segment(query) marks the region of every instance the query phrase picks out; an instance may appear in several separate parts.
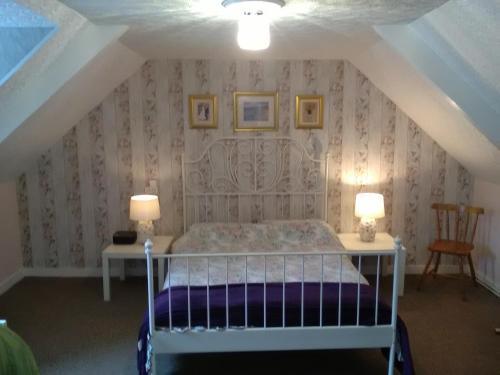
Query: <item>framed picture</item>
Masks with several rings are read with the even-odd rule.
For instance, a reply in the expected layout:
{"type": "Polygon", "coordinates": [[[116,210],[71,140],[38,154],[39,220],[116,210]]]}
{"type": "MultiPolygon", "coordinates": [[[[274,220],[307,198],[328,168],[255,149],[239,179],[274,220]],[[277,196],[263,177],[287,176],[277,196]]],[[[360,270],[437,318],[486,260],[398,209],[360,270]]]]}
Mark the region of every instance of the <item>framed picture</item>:
{"type": "Polygon", "coordinates": [[[190,95],[189,98],[190,106],[189,104],[190,111],[189,115],[190,123],[190,128],[196,129],[217,128],[218,124],[217,107],[217,97],[214,95],[190,95]]]}
{"type": "Polygon", "coordinates": [[[234,131],[276,131],[278,128],[278,96],[277,92],[234,92],[234,131]]]}
{"type": "Polygon", "coordinates": [[[296,128],[305,129],[323,129],[323,97],[316,95],[297,95],[296,98],[296,128]]]}

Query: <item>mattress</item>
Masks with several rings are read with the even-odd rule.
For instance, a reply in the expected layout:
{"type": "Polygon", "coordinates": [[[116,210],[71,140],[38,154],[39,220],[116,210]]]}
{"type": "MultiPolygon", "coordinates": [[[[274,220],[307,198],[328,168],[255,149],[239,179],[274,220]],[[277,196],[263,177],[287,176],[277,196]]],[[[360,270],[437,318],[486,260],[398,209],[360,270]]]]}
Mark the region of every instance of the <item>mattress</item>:
{"type": "Polygon", "coordinates": [[[356,283],[369,284],[353,265],[346,255],[313,255],[319,252],[342,251],[343,247],[335,233],[326,222],[319,220],[297,220],[295,221],[271,221],[259,224],[245,223],[203,223],[193,225],[188,232],[173,244],[172,254],[209,254],[271,252],[284,254],[277,256],[219,257],[203,258],[173,258],[171,262],[165,282],[164,288],[187,285],[193,286],[220,285],[230,284],[296,282],[320,282],[323,275],[323,282],[341,283],[356,283]],[[302,252],[311,254],[306,256],[286,255],[287,252],[302,252]],[[226,275],[226,258],[227,260],[227,278],[226,275]]]}

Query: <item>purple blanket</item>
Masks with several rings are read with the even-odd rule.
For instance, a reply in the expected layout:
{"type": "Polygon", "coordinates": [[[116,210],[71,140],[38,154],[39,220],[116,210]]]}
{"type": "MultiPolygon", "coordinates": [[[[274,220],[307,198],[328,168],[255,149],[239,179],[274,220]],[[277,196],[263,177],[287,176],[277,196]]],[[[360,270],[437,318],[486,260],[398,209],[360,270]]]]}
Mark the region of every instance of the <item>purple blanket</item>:
{"type": "MultiPolygon", "coordinates": [[[[167,289],[158,294],[155,300],[156,327],[169,327],[169,295],[171,291],[172,309],[172,326],[181,328],[188,327],[188,296],[187,287],[179,286],[167,289]]],[[[269,328],[282,326],[283,287],[282,283],[268,283],[266,287],[266,323],[269,328]]],[[[301,283],[285,283],[285,325],[291,327],[301,325],[301,283]]],[[[264,323],[263,298],[264,284],[248,284],[247,290],[248,296],[247,302],[248,308],[247,318],[249,327],[263,327],[264,323]]],[[[245,284],[229,285],[229,327],[241,327],[245,325],[245,284]]],[[[396,366],[403,375],[413,375],[414,371],[407,330],[402,320],[398,317],[397,327],[398,355],[396,355],[396,366]]],[[[304,283],[304,326],[319,326],[320,283],[304,283]]],[[[210,286],[210,328],[226,327],[226,286],[210,286]]],[[[356,325],[357,315],[357,284],[342,283],[341,292],[341,325],[356,325]]],[[[191,327],[200,326],[207,327],[207,300],[206,287],[190,287],[191,309],[191,327]]],[[[323,325],[338,325],[338,301],[339,285],[335,283],[323,283],[323,325]]],[[[376,303],[375,289],[368,285],[360,285],[360,306],[359,325],[374,326],[374,315],[376,303]]],[[[148,323],[147,311],[139,333],[138,368],[140,374],[146,374],[148,323]]],[[[391,307],[379,299],[378,316],[378,324],[390,324],[391,307]]],[[[388,350],[383,350],[387,358],[388,350]]]]}

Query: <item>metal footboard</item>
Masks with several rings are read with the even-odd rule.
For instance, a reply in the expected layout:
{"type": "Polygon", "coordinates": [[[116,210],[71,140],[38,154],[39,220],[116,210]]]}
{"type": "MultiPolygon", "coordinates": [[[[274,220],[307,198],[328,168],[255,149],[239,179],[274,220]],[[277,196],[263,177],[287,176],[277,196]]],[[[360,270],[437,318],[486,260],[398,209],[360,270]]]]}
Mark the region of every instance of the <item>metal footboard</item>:
{"type": "MultiPolygon", "coordinates": [[[[400,258],[403,248],[398,237],[392,251],[378,251],[356,252],[358,273],[356,297],[356,315],[355,324],[342,325],[342,277],[344,269],[342,257],[354,255],[346,251],[317,252],[255,253],[175,254],[154,255],[167,259],[168,270],[167,283],[171,286],[171,265],[174,260],[185,259],[187,276],[187,325],[183,327],[174,326],[172,319],[172,294],[170,289],[168,295],[169,322],[163,327],[155,327],[153,265],[152,249],[154,245],[149,239],[145,245],[147,265],[149,331],[152,357],[152,370],[155,374],[154,354],[163,353],[182,353],[244,351],[291,350],[390,347],[388,374],[393,374],[394,368],[399,276],[400,258]],[[264,257],[263,301],[262,306],[263,319],[262,326],[249,326],[248,287],[248,260],[252,257],[264,257]],[[282,326],[270,326],[267,318],[268,302],[266,297],[268,283],[266,271],[271,257],[283,257],[282,304],[282,326]],[[206,303],[206,325],[202,327],[192,325],[190,262],[205,258],[207,262],[206,303]],[[296,326],[286,326],[286,258],[291,256],[301,257],[302,277],[297,284],[300,289],[300,323],[296,326]],[[228,266],[230,258],[238,258],[244,261],[244,325],[236,327],[230,324],[230,312],[229,293],[230,287],[228,266]],[[315,325],[305,324],[305,291],[304,263],[306,257],[317,257],[321,259],[321,275],[319,275],[319,316],[315,325]],[[210,289],[214,287],[210,282],[210,261],[214,258],[225,259],[225,325],[214,325],[210,307],[210,289]],[[363,325],[360,319],[360,309],[362,260],[368,258],[376,260],[375,297],[373,325],[363,325]],[[324,262],[326,256],[338,256],[340,260],[338,271],[337,324],[330,324],[325,321],[324,310],[325,297],[324,292],[324,262]],[[393,257],[393,272],[390,322],[380,322],[379,309],[381,261],[383,257],[393,257]]],[[[217,287],[223,288],[224,284],[217,287]]]]}

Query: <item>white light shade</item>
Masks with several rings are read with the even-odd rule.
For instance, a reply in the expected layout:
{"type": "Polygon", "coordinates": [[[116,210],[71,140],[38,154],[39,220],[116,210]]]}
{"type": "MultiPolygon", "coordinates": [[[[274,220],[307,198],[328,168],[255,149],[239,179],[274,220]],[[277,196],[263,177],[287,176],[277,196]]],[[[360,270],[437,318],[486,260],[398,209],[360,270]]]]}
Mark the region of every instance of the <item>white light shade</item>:
{"type": "Polygon", "coordinates": [[[279,11],[285,4],[285,0],[224,0],[222,4],[229,12],[234,17],[239,19],[237,40],[241,49],[254,51],[267,49],[270,44],[270,22],[278,15],[279,11]]]}
{"type": "Polygon", "coordinates": [[[240,18],[237,38],[238,44],[241,49],[253,51],[267,49],[270,44],[270,25],[268,19],[263,15],[252,15],[244,15],[240,18]]]}
{"type": "Polygon", "coordinates": [[[136,195],[131,197],[130,202],[130,219],[137,221],[146,221],[155,220],[160,218],[160,209],[158,197],[155,195],[136,195]]]}
{"type": "Polygon", "coordinates": [[[369,218],[374,219],[381,218],[385,216],[384,199],[382,194],[374,193],[359,193],[356,195],[355,208],[355,216],[361,218],[369,218]]]}

